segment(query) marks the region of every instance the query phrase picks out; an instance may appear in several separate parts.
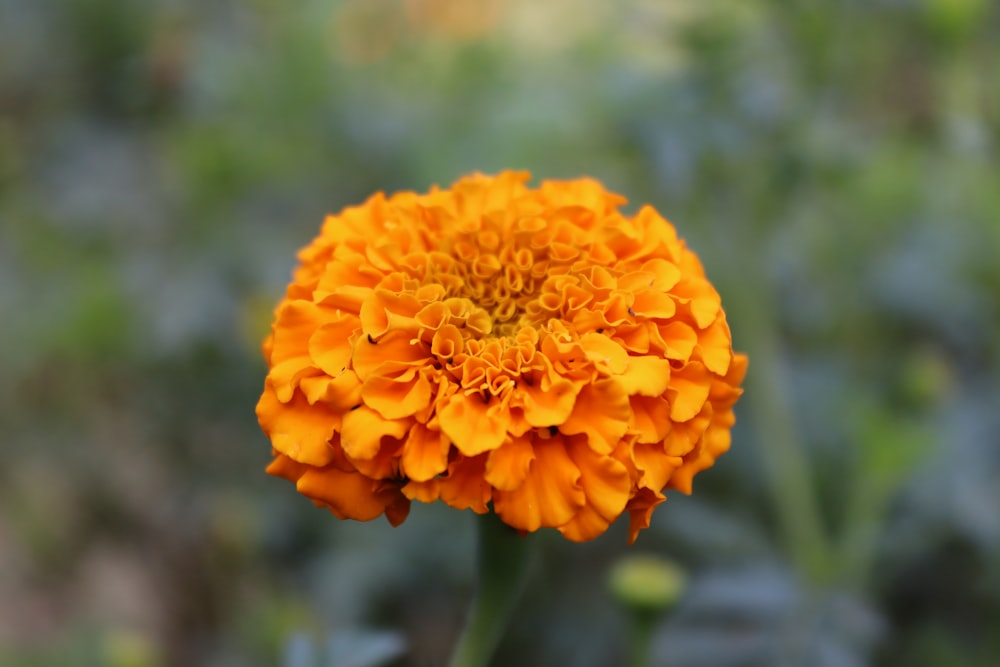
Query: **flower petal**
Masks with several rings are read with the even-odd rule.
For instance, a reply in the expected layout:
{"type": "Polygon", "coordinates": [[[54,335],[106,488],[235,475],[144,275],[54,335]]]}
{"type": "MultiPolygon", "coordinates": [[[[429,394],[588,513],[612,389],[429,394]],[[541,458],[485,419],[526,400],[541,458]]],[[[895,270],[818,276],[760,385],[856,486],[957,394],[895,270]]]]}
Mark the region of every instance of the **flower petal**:
{"type": "Polygon", "coordinates": [[[396,419],[408,417],[425,408],[430,403],[432,392],[430,383],[425,375],[414,370],[394,378],[378,375],[369,376],[362,387],[362,395],[366,404],[388,419],[396,419]]]}
{"type": "Polygon", "coordinates": [[[343,314],[340,317],[319,327],[308,340],[308,352],[314,364],[332,377],[337,377],[346,370],[350,363],[352,355],[352,345],[353,339],[360,330],[360,322],[357,317],[343,314]]]}
{"type": "Polygon", "coordinates": [[[402,436],[395,437],[381,437],[377,452],[373,457],[367,459],[353,458],[345,454],[345,459],[351,467],[372,480],[386,480],[395,482],[400,479],[399,459],[403,444],[402,436]]]}
{"type": "Polygon", "coordinates": [[[702,277],[696,275],[688,274],[673,288],[672,293],[677,296],[680,303],[686,303],[686,308],[690,313],[699,329],[705,329],[714,321],[721,310],[721,299],[713,287],[702,277]]]}
{"type": "Polygon", "coordinates": [[[640,531],[649,527],[652,513],[654,508],[667,499],[662,493],[646,488],[641,488],[630,500],[626,508],[630,515],[629,544],[634,544],[640,531]]]}
{"type": "Polygon", "coordinates": [[[291,359],[304,359],[308,362],[309,339],[321,324],[321,316],[319,307],[314,302],[303,300],[286,301],[277,311],[271,348],[270,364],[274,366],[291,359]]]}
{"type": "Polygon", "coordinates": [[[675,263],[663,258],[655,258],[649,260],[642,265],[641,270],[652,273],[654,278],[650,287],[655,290],[666,291],[670,290],[677,284],[681,277],[682,273],[675,263]]]}
{"type": "Polygon", "coordinates": [[[586,355],[595,365],[600,372],[607,374],[620,374],[624,372],[627,366],[628,355],[625,349],[620,345],[605,335],[596,333],[587,333],[580,337],[580,343],[586,355]]]}
{"type": "Polygon", "coordinates": [[[447,469],[450,444],[447,438],[439,431],[430,429],[423,425],[418,423],[411,428],[402,450],[401,457],[402,472],[408,479],[421,482],[430,480],[447,469]]]}
{"type": "Polygon", "coordinates": [[[633,450],[633,459],[635,466],[641,474],[637,482],[639,486],[659,491],[666,487],[673,474],[682,464],[682,458],[678,456],[669,456],[665,454],[663,443],[636,443],[633,450]]]}
{"type": "Polygon", "coordinates": [[[525,381],[518,383],[515,401],[523,410],[525,419],[532,427],[544,427],[562,424],[572,412],[576,397],[579,392],[579,387],[574,383],[568,380],[557,379],[548,383],[546,387],[537,381],[531,384],[525,381]]]}
{"type": "Polygon", "coordinates": [[[451,463],[446,476],[437,478],[440,499],[453,508],[462,510],[471,509],[475,512],[481,514],[486,513],[489,509],[488,504],[492,498],[493,492],[490,486],[484,479],[485,466],[487,456],[483,454],[475,457],[463,457],[451,463]]]}
{"type": "Polygon", "coordinates": [[[559,426],[559,431],[567,435],[585,434],[592,450],[600,454],[609,454],[628,429],[631,412],[629,398],[621,384],[615,379],[604,379],[584,386],[577,397],[573,412],[567,420],[559,426]]]}
{"type": "Polygon", "coordinates": [[[296,486],[300,493],[324,504],[339,518],[348,518],[360,521],[369,521],[376,518],[385,512],[387,506],[395,499],[392,494],[377,493],[375,487],[376,483],[359,473],[348,473],[333,467],[313,468],[305,472],[299,479],[296,486]]]}
{"type": "Polygon", "coordinates": [[[664,445],[666,453],[671,456],[683,456],[695,448],[712,421],[713,405],[707,401],[696,416],[684,422],[675,423],[669,434],[664,440],[664,445]]]}
{"type": "Polygon", "coordinates": [[[329,443],[335,432],[341,425],[341,415],[321,405],[311,406],[303,395],[297,392],[290,402],[280,403],[270,382],[265,382],[265,389],[256,407],[259,424],[271,440],[274,449],[299,462],[315,466],[327,465],[334,458],[329,443]]]}
{"type": "Polygon", "coordinates": [[[531,462],[535,459],[535,455],[531,436],[509,439],[498,448],[491,451],[487,460],[484,479],[496,489],[503,490],[513,490],[519,487],[524,481],[529,471],[531,462]]]}
{"type": "Polygon", "coordinates": [[[406,294],[396,294],[384,289],[377,289],[362,305],[360,311],[360,320],[366,334],[376,337],[380,337],[387,332],[395,330],[416,331],[419,326],[414,318],[423,306],[414,296],[406,294]]]}
{"type": "Polygon", "coordinates": [[[438,500],[440,496],[440,483],[438,479],[432,479],[424,481],[411,480],[401,488],[401,492],[409,499],[418,501],[429,504],[438,500]]]}
{"type": "Polygon", "coordinates": [[[396,527],[402,524],[409,515],[410,507],[410,499],[397,490],[393,495],[391,501],[386,506],[384,513],[391,526],[396,527]]]}
{"type": "Polygon", "coordinates": [[[446,324],[436,331],[432,337],[431,350],[432,354],[441,359],[449,359],[462,352],[464,348],[463,339],[459,329],[455,326],[450,324],[446,324]]]}
{"type": "Polygon", "coordinates": [[[671,403],[671,419],[676,422],[688,421],[699,413],[708,397],[711,385],[711,377],[703,365],[697,362],[691,362],[682,369],[673,373],[667,394],[671,403]]]}
{"type": "Polygon", "coordinates": [[[729,370],[729,366],[733,358],[731,343],[731,334],[724,315],[721,311],[713,324],[703,331],[699,337],[697,347],[704,365],[712,372],[720,376],[725,376],[729,370]]]}
{"type": "Polygon", "coordinates": [[[531,463],[529,472],[521,486],[512,491],[495,490],[493,494],[494,509],[504,522],[519,530],[534,531],[541,527],[559,527],[569,522],[586,502],[586,496],[579,483],[580,471],[567,453],[565,445],[561,438],[557,437],[535,444],[536,459],[531,463]]]}
{"type": "MultiPolygon", "coordinates": [[[[729,426],[719,426],[711,425],[706,431],[702,439],[691,452],[684,456],[682,465],[675,471],[670,480],[670,486],[686,494],[691,494],[693,478],[696,474],[713,466],[716,458],[729,449],[731,441],[731,432],[729,426]]],[[[724,417],[730,417],[732,413],[726,413],[724,417]]]]}
{"type": "Polygon", "coordinates": [[[503,442],[506,436],[506,427],[505,420],[495,418],[495,412],[491,414],[491,407],[499,407],[495,402],[491,405],[485,402],[478,393],[469,394],[458,393],[451,396],[438,413],[439,422],[442,430],[461,453],[470,457],[495,449],[503,442]]]}
{"type": "Polygon", "coordinates": [[[314,367],[306,357],[288,359],[272,367],[266,379],[274,386],[276,398],[284,404],[291,400],[294,393],[300,387],[302,382],[318,377],[325,377],[320,370],[314,367]]]}
{"type": "Polygon", "coordinates": [[[636,395],[630,398],[632,417],[629,426],[632,432],[637,433],[637,443],[659,443],[669,434],[673,424],[670,418],[670,406],[667,400],[661,396],[649,397],[636,395]]]}
{"type": "Polygon", "coordinates": [[[595,538],[607,530],[608,526],[620,516],[628,501],[632,484],[628,471],[625,466],[614,458],[597,454],[585,443],[577,438],[569,443],[568,450],[570,457],[581,473],[580,484],[586,496],[586,503],[569,522],[559,528],[560,532],[570,540],[580,542],[595,538]]]}
{"type": "Polygon", "coordinates": [[[352,459],[369,460],[373,458],[378,454],[382,438],[386,436],[400,438],[406,433],[408,425],[407,421],[387,420],[374,410],[363,405],[356,409],[348,412],[343,417],[343,423],[341,431],[341,444],[345,453],[352,459]]]}
{"type": "Polygon", "coordinates": [[[624,373],[617,378],[628,395],[656,396],[663,395],[670,383],[672,369],[668,360],[653,356],[638,356],[628,358],[628,365],[624,373]]]}
{"type": "Polygon", "coordinates": [[[281,477],[293,482],[297,481],[306,471],[310,469],[310,466],[298,462],[278,452],[275,452],[275,459],[266,467],[266,472],[271,475],[281,477]]]}
{"type": "Polygon", "coordinates": [[[659,333],[666,347],[665,355],[668,359],[681,361],[686,363],[689,359],[699,340],[697,332],[689,325],[680,321],[673,321],[668,324],[659,328],[659,333]]]}
{"type": "Polygon", "coordinates": [[[415,365],[428,360],[429,356],[425,345],[411,342],[411,337],[405,332],[392,332],[377,340],[364,336],[359,336],[354,343],[352,362],[353,368],[363,381],[386,364],[391,364],[395,366],[406,365],[415,365]]]}
{"type": "Polygon", "coordinates": [[[356,406],[360,405],[362,384],[357,376],[351,369],[334,378],[324,375],[303,378],[300,383],[300,389],[310,404],[321,402],[331,409],[342,413],[356,406]]]}
{"type": "Polygon", "coordinates": [[[635,293],[632,308],[633,312],[641,316],[658,319],[669,319],[675,315],[677,308],[674,299],[667,293],[646,289],[635,293]]]}
{"type": "Polygon", "coordinates": [[[316,374],[314,363],[309,354],[309,338],[321,323],[320,308],[310,301],[295,300],[287,302],[277,310],[275,322],[271,338],[269,363],[271,367],[268,376],[275,388],[277,396],[281,402],[288,402],[301,377],[316,374]]]}

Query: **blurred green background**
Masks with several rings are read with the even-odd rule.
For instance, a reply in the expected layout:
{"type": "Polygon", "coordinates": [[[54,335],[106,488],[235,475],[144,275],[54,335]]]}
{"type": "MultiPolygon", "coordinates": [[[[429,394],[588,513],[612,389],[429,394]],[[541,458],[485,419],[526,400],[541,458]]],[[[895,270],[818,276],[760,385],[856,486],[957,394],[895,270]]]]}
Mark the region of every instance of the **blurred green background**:
{"type": "Polygon", "coordinates": [[[443,664],[472,591],[472,515],[417,504],[405,525],[340,523],[264,473],[270,449],[252,414],[265,372],[258,346],[300,248],[316,233],[323,216],[379,190],[424,189],[475,170],[530,169],[537,178],[592,175],[637,204],[654,203],[700,254],[728,309],[736,345],[752,358],[732,451],[697,479],[693,498],[673,494],[631,549],[622,524],[585,546],[544,534],[542,556],[495,665],[615,667],[627,653],[626,617],[606,589],[607,569],[628,552],[670,556],[688,571],[688,593],[655,635],[656,666],[1000,666],[1000,8],[987,0],[620,0],[349,0],[337,1],[0,0],[0,665],[317,665],[325,645],[409,643],[398,667],[443,664]]]}

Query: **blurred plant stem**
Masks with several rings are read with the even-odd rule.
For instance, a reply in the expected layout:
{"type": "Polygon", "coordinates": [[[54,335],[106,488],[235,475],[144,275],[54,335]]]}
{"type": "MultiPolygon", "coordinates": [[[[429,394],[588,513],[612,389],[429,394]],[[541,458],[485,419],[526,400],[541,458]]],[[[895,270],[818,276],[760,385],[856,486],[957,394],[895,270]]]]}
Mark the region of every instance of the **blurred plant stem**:
{"type": "Polygon", "coordinates": [[[878,540],[884,529],[891,499],[907,477],[931,450],[933,439],[925,423],[911,414],[894,414],[883,406],[873,402],[865,402],[860,405],[854,418],[858,451],[858,461],[853,489],[847,501],[838,562],[838,571],[843,583],[860,592],[867,590],[870,584],[878,540]]]}
{"type": "Polygon", "coordinates": [[[787,552],[797,569],[812,584],[828,583],[833,575],[832,549],[829,538],[823,529],[816,488],[800,437],[797,432],[788,393],[780,337],[776,327],[776,318],[767,287],[751,277],[748,271],[741,280],[730,283],[732,311],[739,324],[737,346],[750,352],[751,366],[745,384],[748,399],[746,404],[763,450],[760,459],[766,473],[768,491],[787,552]]]}
{"type": "Polygon", "coordinates": [[[657,625],[678,602],[686,585],[685,572],[675,563],[661,556],[650,554],[634,554],[621,558],[612,569],[609,578],[609,587],[612,594],[627,610],[629,621],[629,667],[649,667],[652,663],[652,651],[653,639],[657,625]]]}
{"type": "Polygon", "coordinates": [[[652,649],[654,633],[657,623],[664,614],[653,613],[643,610],[635,610],[631,612],[629,651],[630,651],[628,667],[652,667],[652,649]]]}
{"type": "Polygon", "coordinates": [[[484,667],[488,664],[505,630],[514,607],[523,589],[533,550],[531,538],[522,536],[505,524],[493,512],[477,517],[477,589],[466,624],[452,655],[448,667],[484,667]]]}

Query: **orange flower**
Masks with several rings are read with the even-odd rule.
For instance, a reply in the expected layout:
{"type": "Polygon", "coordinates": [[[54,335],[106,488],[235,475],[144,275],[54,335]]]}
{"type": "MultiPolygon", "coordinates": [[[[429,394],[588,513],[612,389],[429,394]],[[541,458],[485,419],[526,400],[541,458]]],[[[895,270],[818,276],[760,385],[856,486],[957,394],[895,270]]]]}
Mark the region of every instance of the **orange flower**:
{"type": "Polygon", "coordinates": [[[671,225],[648,206],[629,218],[617,210],[626,200],[588,179],[543,182],[538,189],[527,188],[528,173],[505,172],[495,177],[474,175],[427,194],[375,195],[364,204],[327,218],[318,237],[299,254],[300,262],[263,347],[270,368],[256,412],[276,457],[267,471],[295,482],[299,491],[340,518],[369,520],[384,514],[394,526],[406,519],[411,499],[481,512],[495,511],[503,521],[522,532],[554,527],[570,540],[585,541],[602,534],[624,511],[631,515],[630,543],[648,523],[667,486],[689,493],[693,476],[727,450],[747,357],[734,353],[720,297],[671,225]]]}

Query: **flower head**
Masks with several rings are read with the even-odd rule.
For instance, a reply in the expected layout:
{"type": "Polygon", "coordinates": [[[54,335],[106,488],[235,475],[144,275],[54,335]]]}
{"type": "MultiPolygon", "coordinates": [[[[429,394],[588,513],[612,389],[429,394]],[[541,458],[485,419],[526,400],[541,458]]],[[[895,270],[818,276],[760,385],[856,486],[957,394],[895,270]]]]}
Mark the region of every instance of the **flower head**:
{"type": "Polygon", "coordinates": [[[384,514],[394,526],[406,519],[411,501],[438,502],[483,514],[491,509],[506,523],[522,532],[554,527],[572,541],[592,540],[627,510],[631,517],[630,542],[646,527],[667,486],[689,493],[693,477],[729,448],[733,411],[748,361],[734,353],[720,298],[695,255],[678,239],[674,227],[648,206],[629,218],[618,210],[625,200],[592,180],[548,181],[531,190],[526,172],[504,172],[495,177],[473,175],[428,193],[376,194],[363,204],[327,218],[318,237],[299,253],[300,262],[263,347],[269,370],[257,409],[260,425],[272,442],[274,459],[267,471],[295,482],[299,491],[340,518],[369,520],[384,514]]]}

